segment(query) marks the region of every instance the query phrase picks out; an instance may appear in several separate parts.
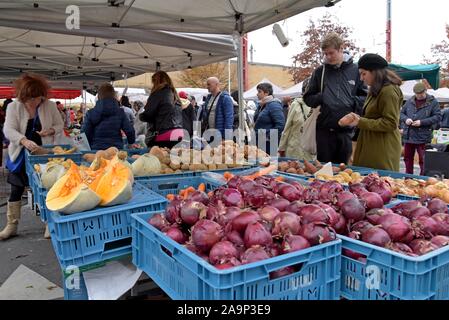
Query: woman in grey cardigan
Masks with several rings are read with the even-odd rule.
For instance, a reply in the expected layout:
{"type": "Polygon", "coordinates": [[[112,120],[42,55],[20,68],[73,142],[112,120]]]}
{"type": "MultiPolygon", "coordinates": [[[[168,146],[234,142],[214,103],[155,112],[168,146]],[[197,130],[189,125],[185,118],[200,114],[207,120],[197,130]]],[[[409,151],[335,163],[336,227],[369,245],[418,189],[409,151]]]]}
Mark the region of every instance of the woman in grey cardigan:
{"type": "MultiPolygon", "coordinates": [[[[0,233],[0,240],[4,240],[16,235],[21,213],[21,198],[25,189],[28,185],[28,180],[25,168],[25,161],[19,161],[24,155],[24,148],[32,152],[40,145],[45,144],[54,144],[56,135],[60,134],[63,129],[63,122],[55,103],[51,102],[47,98],[50,87],[45,79],[37,75],[25,75],[16,82],[16,93],[17,99],[8,106],[4,127],[4,134],[11,141],[8,148],[9,166],[8,183],[11,184],[11,193],[8,201],[7,214],[7,225],[0,233]]],[[[49,239],[48,227],[46,227],[45,237],[49,239]]]]}

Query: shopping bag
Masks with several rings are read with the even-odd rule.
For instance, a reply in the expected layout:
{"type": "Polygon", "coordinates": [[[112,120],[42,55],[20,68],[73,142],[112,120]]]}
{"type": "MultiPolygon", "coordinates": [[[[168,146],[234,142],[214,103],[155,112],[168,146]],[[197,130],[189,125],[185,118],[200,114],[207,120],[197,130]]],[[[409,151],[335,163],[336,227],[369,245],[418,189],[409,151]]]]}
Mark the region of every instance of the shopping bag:
{"type": "Polygon", "coordinates": [[[91,150],[87,137],[85,133],[81,133],[71,136],[72,141],[71,145],[74,147],[76,147],[78,151],[91,151],[91,150]]]}

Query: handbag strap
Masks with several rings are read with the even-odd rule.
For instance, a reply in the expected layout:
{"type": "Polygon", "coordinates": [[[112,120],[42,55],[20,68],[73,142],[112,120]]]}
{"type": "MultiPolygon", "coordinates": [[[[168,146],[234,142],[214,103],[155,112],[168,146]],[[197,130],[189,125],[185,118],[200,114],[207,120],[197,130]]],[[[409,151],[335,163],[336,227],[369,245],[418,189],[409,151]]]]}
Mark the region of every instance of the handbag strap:
{"type": "Polygon", "coordinates": [[[324,89],[324,80],[325,70],[326,68],[324,63],[323,65],[323,69],[321,79],[321,84],[320,88],[321,92],[322,93],[324,89]]]}

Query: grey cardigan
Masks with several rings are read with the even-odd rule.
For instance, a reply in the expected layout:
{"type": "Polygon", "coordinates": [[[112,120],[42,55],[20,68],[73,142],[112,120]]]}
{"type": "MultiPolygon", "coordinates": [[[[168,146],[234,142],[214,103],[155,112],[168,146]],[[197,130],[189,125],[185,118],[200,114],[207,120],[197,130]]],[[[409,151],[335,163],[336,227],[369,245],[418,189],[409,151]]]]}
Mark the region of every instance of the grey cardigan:
{"type": "MultiPolygon", "coordinates": [[[[10,142],[8,149],[8,153],[11,160],[14,161],[18,156],[23,147],[20,143],[20,140],[25,137],[27,125],[30,116],[23,103],[22,103],[17,100],[8,105],[4,127],[4,133],[10,142]]],[[[62,118],[54,102],[47,100],[39,107],[38,112],[43,131],[52,128],[56,131],[54,136],[42,137],[42,142],[44,145],[57,143],[56,140],[59,134],[61,134],[64,126],[62,118]]]]}

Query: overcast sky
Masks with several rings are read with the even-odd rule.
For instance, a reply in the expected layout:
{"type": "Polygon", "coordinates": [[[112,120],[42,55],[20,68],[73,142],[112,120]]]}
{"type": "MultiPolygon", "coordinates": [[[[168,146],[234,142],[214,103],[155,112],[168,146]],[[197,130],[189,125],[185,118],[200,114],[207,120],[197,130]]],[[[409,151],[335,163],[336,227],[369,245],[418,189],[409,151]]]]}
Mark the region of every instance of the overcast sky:
{"type": "MultiPolygon", "coordinates": [[[[249,45],[254,45],[254,62],[260,62],[286,65],[290,66],[292,62],[291,56],[301,51],[302,46],[300,36],[307,26],[310,19],[316,20],[328,12],[336,16],[340,22],[353,29],[353,38],[358,46],[365,49],[369,52],[378,53],[385,56],[386,0],[343,0],[333,8],[317,8],[280,22],[288,38],[292,40],[289,46],[284,48],[280,45],[277,39],[272,33],[272,25],[249,34],[249,45]]],[[[392,62],[406,64],[418,64],[423,62],[423,56],[430,57],[431,46],[446,38],[445,25],[449,23],[449,0],[392,0],[392,28],[393,32],[392,47],[392,62]]]]}

